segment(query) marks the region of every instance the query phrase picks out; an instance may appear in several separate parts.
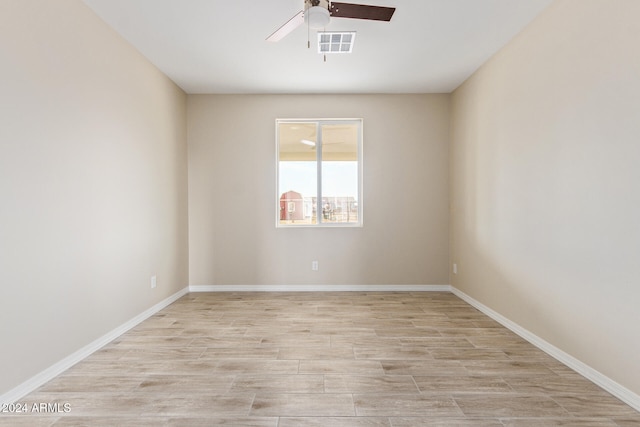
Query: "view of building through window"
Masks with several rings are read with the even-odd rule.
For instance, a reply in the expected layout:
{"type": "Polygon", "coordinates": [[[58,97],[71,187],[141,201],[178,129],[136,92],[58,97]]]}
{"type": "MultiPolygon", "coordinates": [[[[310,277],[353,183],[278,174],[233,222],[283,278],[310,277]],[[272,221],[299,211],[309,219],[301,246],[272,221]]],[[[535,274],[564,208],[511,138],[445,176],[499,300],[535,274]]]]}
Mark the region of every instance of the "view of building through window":
{"type": "Polygon", "coordinates": [[[282,226],[289,225],[361,225],[360,188],[362,120],[277,120],[278,161],[278,224],[282,226]]]}

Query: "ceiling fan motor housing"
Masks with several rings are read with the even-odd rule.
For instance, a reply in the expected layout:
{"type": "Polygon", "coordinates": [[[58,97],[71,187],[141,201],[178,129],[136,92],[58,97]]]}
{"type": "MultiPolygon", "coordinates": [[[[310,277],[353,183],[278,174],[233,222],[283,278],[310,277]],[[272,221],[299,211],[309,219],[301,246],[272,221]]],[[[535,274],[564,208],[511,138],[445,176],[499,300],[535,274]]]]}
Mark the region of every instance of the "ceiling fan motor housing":
{"type": "Polygon", "coordinates": [[[330,21],[329,4],[329,0],[305,0],[305,14],[304,18],[306,23],[311,27],[309,28],[320,29],[326,27],[330,21]]]}
{"type": "Polygon", "coordinates": [[[315,7],[317,6],[322,7],[328,10],[331,3],[327,0],[304,0],[305,6],[305,10],[311,7],[315,7]]]}

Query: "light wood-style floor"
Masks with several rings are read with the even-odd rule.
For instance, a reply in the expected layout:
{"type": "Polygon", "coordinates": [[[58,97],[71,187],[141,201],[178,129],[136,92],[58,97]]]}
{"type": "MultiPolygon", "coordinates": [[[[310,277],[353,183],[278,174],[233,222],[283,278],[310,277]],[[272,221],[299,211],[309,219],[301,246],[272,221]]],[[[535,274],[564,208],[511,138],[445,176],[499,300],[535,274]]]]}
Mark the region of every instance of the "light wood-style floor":
{"type": "Polygon", "coordinates": [[[65,403],[70,412],[57,414],[0,415],[0,425],[23,426],[210,426],[225,425],[263,427],[317,426],[394,427],[438,426],[510,427],[539,426],[640,426],[640,414],[451,294],[447,293],[235,293],[189,294],[26,397],[23,403],[58,403],[61,409],[65,403]]]}

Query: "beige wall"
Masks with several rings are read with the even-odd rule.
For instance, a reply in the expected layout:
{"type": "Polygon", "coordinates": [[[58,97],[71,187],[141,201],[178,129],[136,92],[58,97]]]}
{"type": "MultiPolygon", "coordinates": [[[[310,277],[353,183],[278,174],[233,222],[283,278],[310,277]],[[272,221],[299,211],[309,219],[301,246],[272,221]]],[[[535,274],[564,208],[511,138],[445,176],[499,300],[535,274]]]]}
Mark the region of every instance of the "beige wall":
{"type": "Polygon", "coordinates": [[[189,145],[189,209],[190,285],[273,285],[448,284],[448,95],[258,95],[254,96],[212,95],[195,95],[188,99],[189,145]],[[275,118],[317,118],[345,117],[364,119],[364,227],[342,229],[276,229],[275,118]],[[311,272],[311,260],[319,260],[319,272],[311,272]]]}
{"type": "Polygon", "coordinates": [[[13,0],[0,3],[0,395],[117,327],[187,285],[187,220],[186,95],[97,17],[80,0],[13,0]],[[150,275],[157,274],[158,288],[150,290],[150,275]]]}
{"type": "Polygon", "coordinates": [[[640,24],[640,3],[636,0],[559,0],[457,90],[452,96],[451,171],[451,262],[458,264],[459,273],[452,276],[452,285],[636,393],[640,394],[640,328],[640,261],[640,166],[640,24]]]}

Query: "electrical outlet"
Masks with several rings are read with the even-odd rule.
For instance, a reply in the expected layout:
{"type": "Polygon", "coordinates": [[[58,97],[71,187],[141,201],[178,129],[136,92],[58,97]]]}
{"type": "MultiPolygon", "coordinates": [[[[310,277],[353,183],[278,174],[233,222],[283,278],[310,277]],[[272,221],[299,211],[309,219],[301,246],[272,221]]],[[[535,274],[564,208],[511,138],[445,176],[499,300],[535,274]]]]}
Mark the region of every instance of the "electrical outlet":
{"type": "Polygon", "coordinates": [[[319,266],[318,261],[312,261],[311,267],[312,271],[317,271],[319,270],[319,266]]]}
{"type": "Polygon", "coordinates": [[[458,270],[457,272],[458,268],[457,270],[457,264],[454,263],[453,266],[453,274],[457,274],[458,270]]]}
{"type": "Polygon", "coordinates": [[[157,279],[155,275],[151,277],[151,289],[156,288],[157,284],[157,279]]]}

